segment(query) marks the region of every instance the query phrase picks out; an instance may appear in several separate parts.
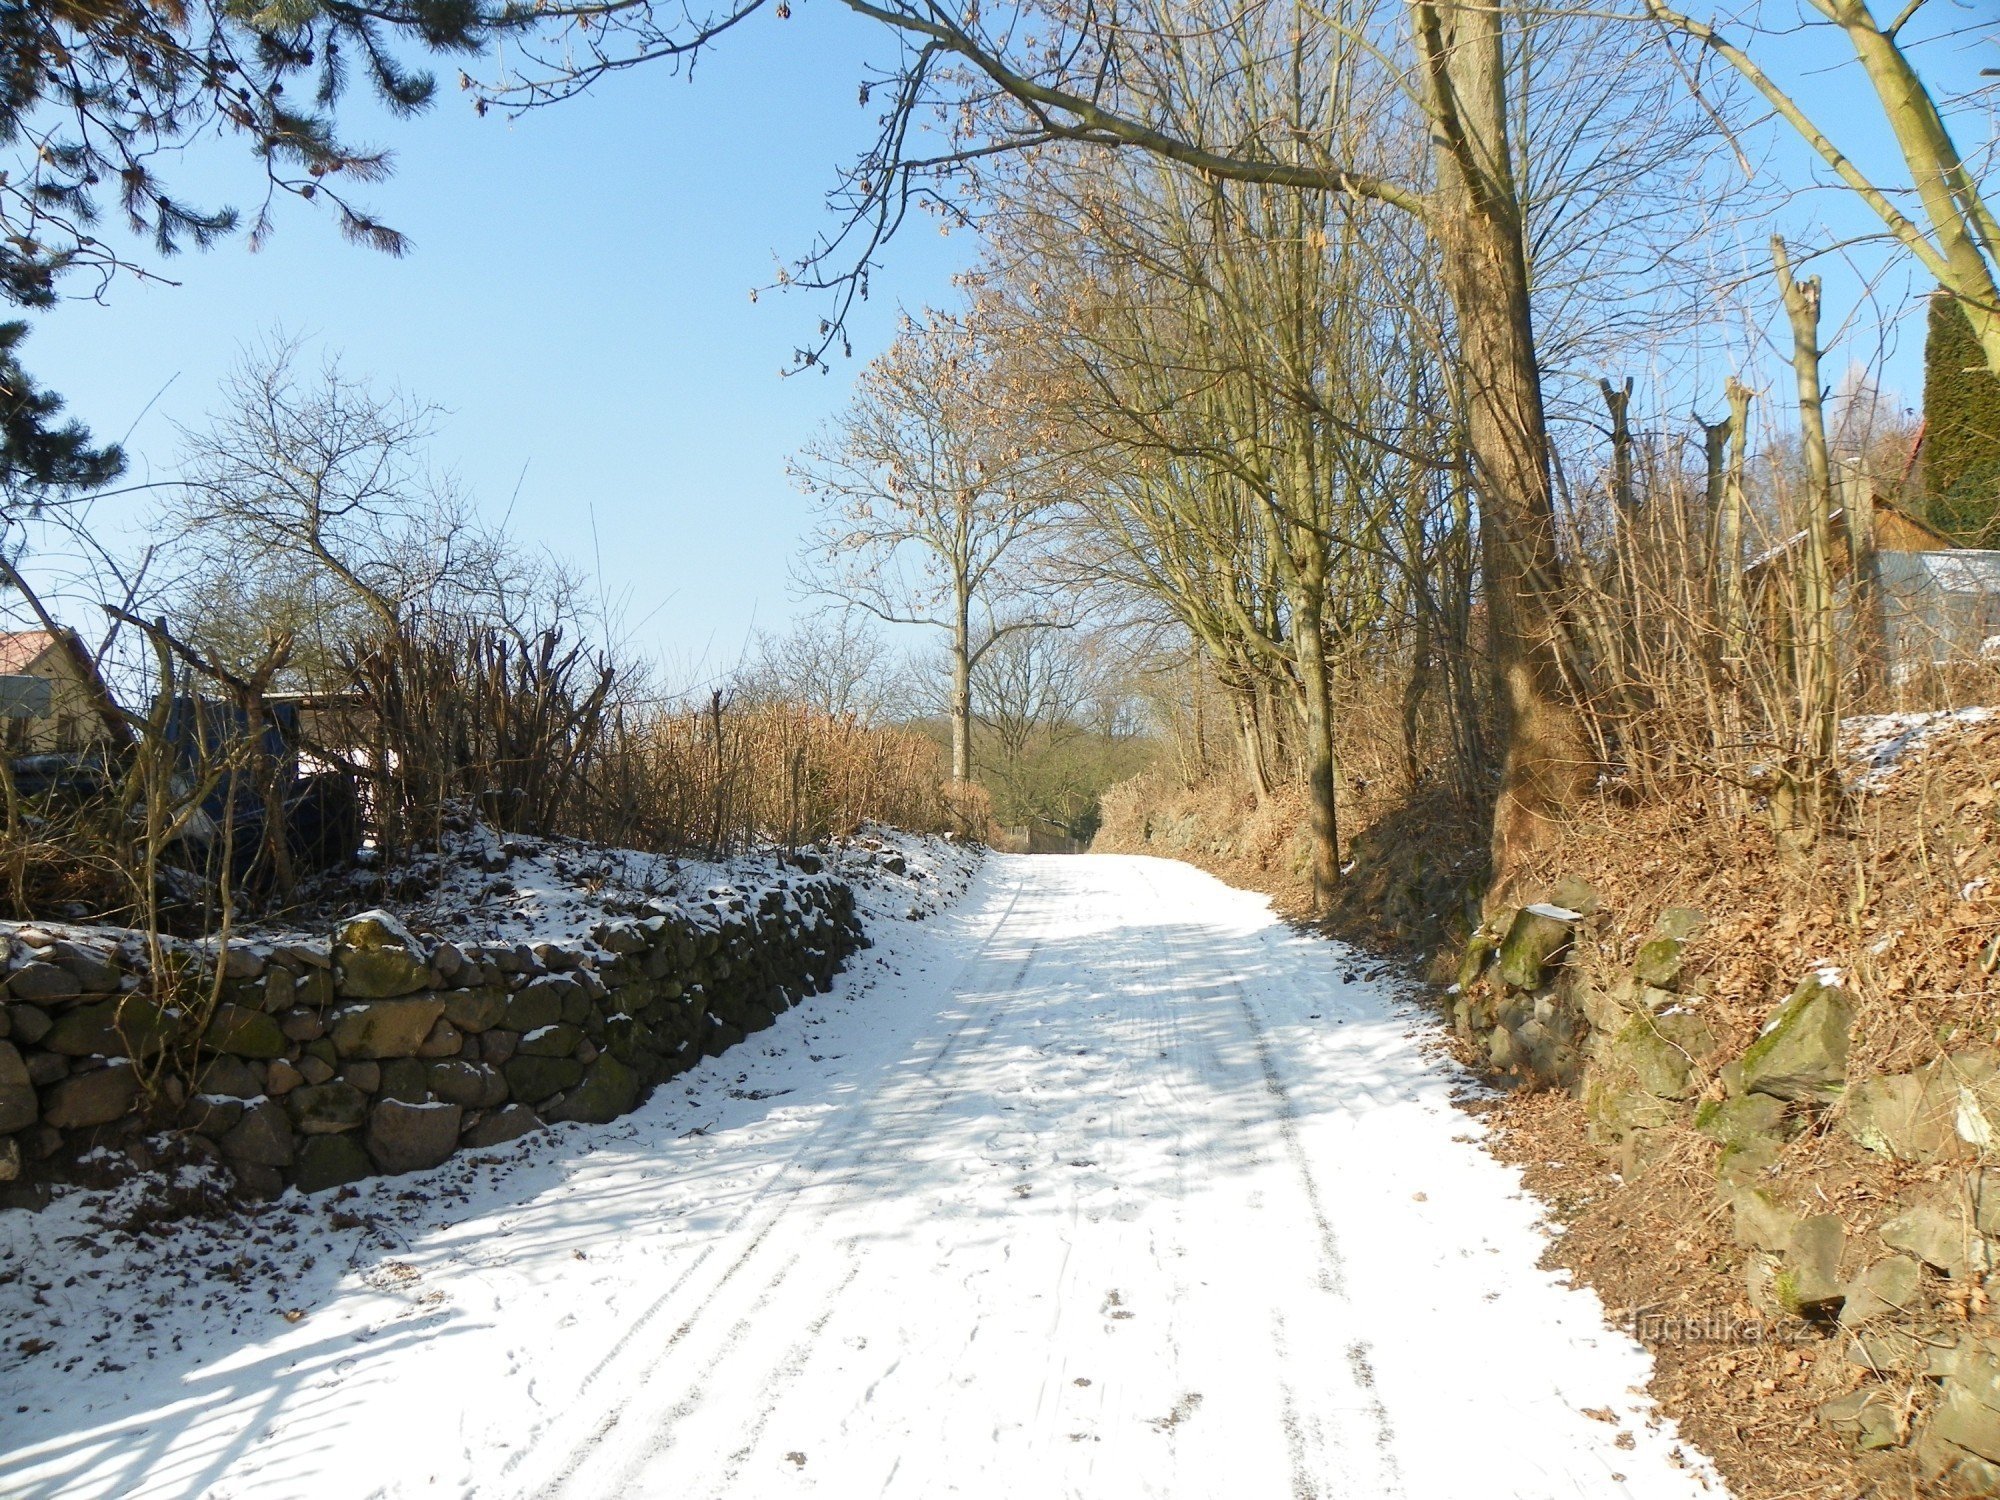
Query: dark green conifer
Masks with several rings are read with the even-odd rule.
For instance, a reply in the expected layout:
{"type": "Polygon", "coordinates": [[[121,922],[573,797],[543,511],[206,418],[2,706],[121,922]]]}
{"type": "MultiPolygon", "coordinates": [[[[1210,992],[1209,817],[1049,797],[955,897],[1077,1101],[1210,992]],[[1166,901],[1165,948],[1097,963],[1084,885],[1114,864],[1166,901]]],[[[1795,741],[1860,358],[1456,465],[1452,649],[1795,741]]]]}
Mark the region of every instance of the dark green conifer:
{"type": "Polygon", "coordinates": [[[1931,297],[1925,352],[1923,466],[1926,501],[1931,522],[1963,545],[2000,546],[2000,378],[1994,375],[1959,303],[1941,290],[1931,297]]]}

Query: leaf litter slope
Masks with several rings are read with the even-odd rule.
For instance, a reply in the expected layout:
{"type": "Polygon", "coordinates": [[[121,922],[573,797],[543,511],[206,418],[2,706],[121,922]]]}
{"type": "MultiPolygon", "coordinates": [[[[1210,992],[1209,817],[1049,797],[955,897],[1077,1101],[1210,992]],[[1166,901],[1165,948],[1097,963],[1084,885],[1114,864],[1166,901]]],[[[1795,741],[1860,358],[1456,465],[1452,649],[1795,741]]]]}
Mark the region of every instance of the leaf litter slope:
{"type": "Polygon", "coordinates": [[[741,1049],[690,1074],[629,1120],[465,1169],[376,1185],[348,1206],[360,1221],[299,1322],[250,1327],[200,1369],[76,1372],[76,1401],[34,1423],[0,1473],[5,1494],[647,1496],[651,1495],[1506,1496],[1710,1496],[1721,1487],[1643,1398],[1647,1358],[1588,1295],[1543,1270],[1539,1208],[1477,1144],[1424,1018],[1341,947],[1289,931],[1264,902],[1169,861],[993,856],[958,907],[928,923],[878,922],[881,944],[854,976],[741,1049]]]}

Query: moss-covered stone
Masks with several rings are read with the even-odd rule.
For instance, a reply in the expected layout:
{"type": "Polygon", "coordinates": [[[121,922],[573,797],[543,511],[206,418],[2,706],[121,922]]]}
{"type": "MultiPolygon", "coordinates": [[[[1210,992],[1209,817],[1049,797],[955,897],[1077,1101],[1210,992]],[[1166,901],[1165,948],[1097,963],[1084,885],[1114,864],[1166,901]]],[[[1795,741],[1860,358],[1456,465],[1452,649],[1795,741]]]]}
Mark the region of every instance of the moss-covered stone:
{"type": "Polygon", "coordinates": [[[516,1099],[529,1104],[537,1104],[577,1084],[584,1074],[584,1065],[572,1057],[517,1056],[507,1061],[502,1070],[511,1092],[516,1099]]]}
{"type": "Polygon", "coordinates": [[[630,1111],[637,1103],[639,1079],[635,1071],[607,1053],[590,1064],[581,1081],[567,1093],[552,1115],[554,1119],[592,1123],[606,1123],[630,1111]]]}
{"type": "Polygon", "coordinates": [[[427,987],[432,979],[428,957],[401,922],[384,911],[372,911],[355,916],[342,926],[331,947],[341,995],[366,999],[387,999],[407,995],[427,987]]]}
{"type": "Polygon", "coordinates": [[[1473,933],[1467,942],[1456,975],[1456,985],[1461,990],[1469,989],[1485,972],[1498,946],[1498,940],[1493,932],[1483,927],[1473,933]]]}
{"type": "Polygon", "coordinates": [[[301,1192],[309,1194],[323,1191],[371,1176],[376,1170],[358,1136],[352,1133],[310,1136],[299,1149],[293,1175],[293,1183],[301,1192]]]}
{"type": "Polygon", "coordinates": [[[1600,1145],[1613,1144],[1634,1130],[1662,1128],[1677,1123],[1681,1111],[1674,1102],[1627,1083],[1620,1083],[1598,1076],[1586,1086],[1584,1105],[1592,1136],[1600,1145]]]}
{"type": "Polygon", "coordinates": [[[1502,982],[1515,989],[1530,990],[1540,987],[1549,968],[1564,955],[1573,939],[1577,914],[1569,909],[1550,905],[1524,906],[1515,914],[1498,949],[1497,972],[1502,982]]]}
{"type": "Polygon", "coordinates": [[[235,1004],[218,1004],[203,1033],[202,1046],[211,1051],[258,1059],[276,1059],[286,1054],[289,1044],[276,1017],[262,1010],[235,1004]]]}
{"type": "Polygon", "coordinates": [[[584,1037],[581,1029],[569,1023],[555,1023],[522,1036],[516,1055],[532,1057],[566,1057],[573,1054],[584,1037]]]}
{"type": "Polygon", "coordinates": [[[1851,997],[1838,985],[1814,975],[1803,982],[1738,1061],[1741,1091],[1796,1102],[1827,1104],[1838,1100],[1843,1093],[1854,1008],[1851,997]]]}
{"type": "Polygon", "coordinates": [[[523,1033],[529,1033],[561,1023],[562,1003],[568,987],[558,988],[538,980],[509,995],[503,1015],[497,1024],[505,1029],[523,1033]]]}
{"type": "Polygon", "coordinates": [[[457,1147],[463,1110],[458,1105],[440,1102],[413,1104],[398,1100],[378,1098],[370,1112],[364,1139],[368,1155],[383,1172],[394,1174],[428,1169],[442,1163],[457,1147]]]}
{"type": "Polygon", "coordinates": [[[1633,1017],[1611,1038],[1605,1053],[1606,1065],[1628,1074],[1641,1091],[1666,1099],[1683,1100],[1693,1092],[1694,1064],[1687,1047],[1670,1032],[1683,1029],[1666,1026],[1648,1014],[1633,1017]]]}
{"type": "Polygon", "coordinates": [[[318,1085],[307,1085],[293,1090],[286,1096],[285,1105],[295,1128],[301,1133],[309,1136],[341,1133],[359,1128],[366,1120],[368,1099],[362,1091],[345,1081],[336,1080],[318,1085]]]}
{"type": "Polygon", "coordinates": [[[444,1017],[462,1032],[477,1034],[499,1024],[507,1009],[508,992],[496,986],[484,986],[450,991],[443,993],[444,1017]]]}
{"type": "Polygon", "coordinates": [[[493,1111],[482,1119],[466,1127],[461,1136],[462,1144],[468,1148],[489,1147],[511,1141],[531,1132],[544,1128],[544,1123],[534,1111],[524,1104],[511,1103],[493,1111]]]}
{"type": "Polygon", "coordinates": [[[1642,984],[1670,988],[1677,984],[1684,962],[1685,943],[1677,938],[1661,936],[1650,939],[1639,948],[1633,967],[1633,977],[1642,984]]]}
{"type": "Polygon", "coordinates": [[[185,1019],[180,1011],[167,1010],[147,997],[134,994],[69,1008],[59,1014],[40,1045],[46,1050],[73,1057],[100,1055],[145,1058],[165,1050],[180,1033],[185,1019]]]}
{"type": "Polygon", "coordinates": [[[429,1064],[415,1057],[400,1057],[382,1061],[380,1068],[380,1080],[376,1092],[377,1097],[414,1104],[424,1102],[428,1097],[429,1064]]]}
{"type": "Polygon", "coordinates": [[[498,1070],[484,1064],[455,1059],[431,1063],[427,1073],[429,1091],[437,1098],[469,1108],[486,1108],[505,1102],[508,1092],[506,1082],[498,1070]]]}
{"type": "Polygon", "coordinates": [[[343,1008],[335,1017],[330,1038],[340,1056],[379,1059],[414,1056],[444,1011],[442,999],[428,998],[390,999],[343,1008]]]}

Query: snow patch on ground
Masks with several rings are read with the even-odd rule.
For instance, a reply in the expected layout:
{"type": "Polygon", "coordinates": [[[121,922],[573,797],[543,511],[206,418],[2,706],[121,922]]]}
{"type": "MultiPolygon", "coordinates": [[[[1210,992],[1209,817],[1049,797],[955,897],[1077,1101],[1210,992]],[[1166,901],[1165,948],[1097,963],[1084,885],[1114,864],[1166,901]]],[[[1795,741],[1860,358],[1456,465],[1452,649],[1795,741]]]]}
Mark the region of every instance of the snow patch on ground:
{"type": "Polygon", "coordinates": [[[1901,766],[1920,757],[1943,739],[1964,728],[1994,721],[1997,711],[1992,707],[1977,706],[1958,709],[1850,717],[1840,725],[1843,751],[1856,770],[1853,784],[1857,790],[1872,790],[1884,784],[1901,766]]]}
{"type": "Polygon", "coordinates": [[[1262,900],[1166,860],[989,857],[961,901],[933,903],[925,920],[914,898],[962,890],[973,865],[964,851],[909,846],[912,878],[885,876],[863,892],[875,944],[830,991],[608,1127],[578,1127],[246,1216],[202,1217],[206,1179],[178,1184],[194,1213],[160,1227],[130,1189],[65,1194],[47,1214],[0,1217],[0,1494],[26,1496],[1633,1496],[1671,1500],[1721,1494],[1720,1481],[1642,1395],[1646,1352],[1611,1328],[1596,1298],[1537,1266],[1547,1238],[1540,1209],[1452,1103],[1467,1081],[1438,1056],[1438,1033],[1366,956],[1300,933],[1262,900]]]}

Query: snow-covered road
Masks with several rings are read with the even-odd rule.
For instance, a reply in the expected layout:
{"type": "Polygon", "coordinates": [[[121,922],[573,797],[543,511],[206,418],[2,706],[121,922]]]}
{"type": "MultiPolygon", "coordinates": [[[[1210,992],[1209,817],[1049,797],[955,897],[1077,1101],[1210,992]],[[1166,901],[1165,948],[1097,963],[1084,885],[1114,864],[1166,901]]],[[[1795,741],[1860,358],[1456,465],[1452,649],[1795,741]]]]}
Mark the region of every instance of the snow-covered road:
{"type": "Polygon", "coordinates": [[[750,1497],[1420,1497],[1714,1496],[1722,1488],[1641,1397],[1647,1360],[1589,1296],[1541,1270],[1537,1207],[1477,1144],[1424,1018],[1346,949],[1288,931],[1262,902],[1181,865],[1141,858],[992,857],[960,906],[926,923],[896,923],[848,980],[617,1124],[520,1144],[483,1162],[371,1185],[337,1223],[311,1208],[297,1233],[318,1264],[273,1306],[234,1328],[180,1296],[116,1331],[99,1366],[23,1363],[0,1379],[0,1495],[750,1497]]]}

